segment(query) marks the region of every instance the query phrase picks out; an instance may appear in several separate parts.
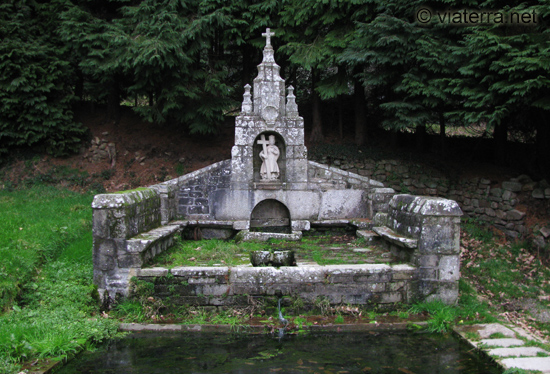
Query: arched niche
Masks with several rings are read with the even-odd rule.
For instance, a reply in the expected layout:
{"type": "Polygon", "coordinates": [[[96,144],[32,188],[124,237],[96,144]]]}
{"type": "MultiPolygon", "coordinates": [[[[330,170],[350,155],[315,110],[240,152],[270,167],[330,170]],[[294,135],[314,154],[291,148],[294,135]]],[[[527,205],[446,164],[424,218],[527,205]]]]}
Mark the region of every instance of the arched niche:
{"type": "Polygon", "coordinates": [[[278,159],[278,163],[280,175],[278,181],[279,182],[286,182],[286,146],[285,142],[283,138],[279,133],[272,131],[266,131],[261,133],[255,138],[253,148],[253,160],[254,178],[254,182],[261,182],[260,169],[261,169],[262,161],[259,155],[263,148],[262,144],[259,144],[258,141],[262,139],[262,134],[267,141],[270,135],[275,136],[275,145],[279,148],[280,154],[278,159]]]}
{"type": "Polygon", "coordinates": [[[250,225],[251,230],[256,231],[278,232],[291,233],[291,220],[289,209],[282,203],[274,199],[268,199],[262,201],[256,205],[251,214],[250,225]]]}

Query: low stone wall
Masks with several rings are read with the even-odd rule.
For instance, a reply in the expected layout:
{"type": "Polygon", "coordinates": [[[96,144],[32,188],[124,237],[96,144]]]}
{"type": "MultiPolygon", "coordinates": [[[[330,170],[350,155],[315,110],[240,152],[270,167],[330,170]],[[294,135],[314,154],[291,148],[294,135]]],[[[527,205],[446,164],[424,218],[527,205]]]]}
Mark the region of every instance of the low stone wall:
{"type": "Polygon", "coordinates": [[[462,180],[448,192],[448,196],[455,199],[461,206],[465,214],[470,217],[474,217],[487,222],[493,225],[504,232],[508,236],[514,238],[525,236],[528,232],[525,226],[525,212],[519,210],[515,208],[518,203],[518,197],[517,192],[521,192],[521,184],[510,182],[503,182],[500,187],[494,187],[494,183],[487,179],[474,178],[469,180],[462,180]]]}
{"type": "Polygon", "coordinates": [[[167,189],[157,187],[145,188],[117,193],[96,195],[92,204],[93,214],[93,249],[94,281],[102,298],[107,301],[118,296],[127,296],[130,269],[141,268],[146,262],[173,245],[174,236],[179,233],[187,224],[186,222],[163,225],[162,217],[167,218],[166,203],[174,194],[167,189]]]}
{"type": "Polygon", "coordinates": [[[103,194],[96,195],[92,204],[94,236],[98,238],[128,239],[140,233],[145,232],[153,228],[160,226],[161,222],[160,215],[160,199],[159,195],[155,190],[148,188],[141,188],[135,190],[121,192],[123,193],[103,194]]]}
{"type": "Polygon", "coordinates": [[[417,268],[418,283],[415,292],[420,299],[430,300],[439,299],[449,304],[455,303],[458,299],[458,283],[460,276],[460,217],[463,213],[455,201],[439,198],[417,196],[402,194],[394,196],[390,202],[388,213],[378,213],[374,221],[375,226],[373,230],[387,241],[393,256],[398,259],[409,263],[417,268]]]}
{"type": "MultiPolygon", "coordinates": [[[[493,225],[505,233],[510,238],[526,237],[529,233],[529,228],[525,225],[526,212],[521,202],[535,202],[550,201],[550,184],[545,180],[536,182],[526,175],[522,175],[503,182],[484,178],[467,178],[451,179],[444,173],[428,166],[417,163],[398,160],[377,160],[371,159],[351,160],[322,158],[318,161],[325,163],[329,162],[340,169],[361,175],[382,182],[388,187],[392,188],[398,193],[407,193],[415,195],[442,197],[457,201],[465,216],[479,219],[493,225]]],[[[550,226],[537,228],[533,234],[536,245],[543,246],[550,242],[550,236],[543,233],[550,233],[550,226]],[[542,228],[541,233],[537,231],[542,228]]],[[[546,204],[548,212],[550,214],[550,205],[546,204]]]]}
{"type": "Polygon", "coordinates": [[[247,306],[250,302],[249,297],[254,299],[277,295],[301,297],[305,304],[313,305],[320,297],[328,300],[332,305],[345,304],[369,305],[385,309],[394,309],[398,304],[411,302],[414,298],[413,290],[416,289],[416,272],[414,267],[405,264],[395,265],[373,264],[371,265],[342,265],[282,267],[191,267],[135,269],[131,272],[137,279],[154,284],[154,294],[168,303],[175,305],[220,306],[247,306]]]}
{"type": "MultiPolygon", "coordinates": [[[[172,245],[174,235],[189,226],[195,230],[222,232],[224,238],[236,231],[248,229],[252,210],[258,203],[270,198],[288,206],[292,230],[307,230],[311,226],[341,220],[379,218],[375,221],[391,231],[386,237],[397,235],[405,236],[416,244],[404,250],[394,251],[397,257],[419,269],[414,294],[421,298],[439,297],[450,303],[456,301],[458,274],[452,266],[458,266],[459,207],[449,212],[444,210],[453,204],[447,200],[425,198],[403,195],[396,200],[393,189],[383,187],[382,183],[363,176],[312,162],[309,163],[308,181],[302,190],[264,188],[232,191],[230,162],[226,160],[173,180],[146,188],[114,194],[96,195],[93,205],[94,235],[94,280],[101,293],[113,298],[118,294],[127,296],[129,278],[132,271],[139,269],[150,259],[172,245]]],[[[410,300],[409,295],[399,300],[410,300]]]]}

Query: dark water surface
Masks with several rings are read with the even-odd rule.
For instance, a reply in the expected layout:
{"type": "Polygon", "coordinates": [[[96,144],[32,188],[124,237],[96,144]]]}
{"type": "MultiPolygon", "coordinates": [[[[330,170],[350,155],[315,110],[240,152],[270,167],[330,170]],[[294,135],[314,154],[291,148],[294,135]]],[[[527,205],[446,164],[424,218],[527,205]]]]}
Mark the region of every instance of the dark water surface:
{"type": "Polygon", "coordinates": [[[418,333],[342,333],[329,332],[300,335],[286,335],[280,339],[276,336],[264,335],[197,333],[143,333],[130,335],[120,340],[111,342],[94,352],[87,352],[79,356],[62,369],[59,373],[225,373],[365,373],[434,374],[439,373],[452,374],[456,373],[483,374],[502,373],[499,369],[487,359],[479,357],[464,343],[449,335],[418,333]]]}

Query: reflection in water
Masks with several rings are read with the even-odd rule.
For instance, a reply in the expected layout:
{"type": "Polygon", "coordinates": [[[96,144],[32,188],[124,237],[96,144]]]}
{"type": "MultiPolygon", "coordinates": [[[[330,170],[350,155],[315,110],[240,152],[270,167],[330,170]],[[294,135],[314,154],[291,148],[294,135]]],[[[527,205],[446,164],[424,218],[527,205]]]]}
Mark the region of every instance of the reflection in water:
{"type": "Polygon", "coordinates": [[[112,342],[95,352],[83,354],[63,368],[60,373],[248,373],[278,372],[283,373],[401,373],[427,374],[436,373],[489,374],[502,372],[487,360],[479,358],[461,342],[450,336],[444,335],[401,333],[384,334],[374,333],[333,333],[286,335],[281,339],[267,335],[195,333],[164,334],[156,333],[133,334],[121,340],[112,342]]]}

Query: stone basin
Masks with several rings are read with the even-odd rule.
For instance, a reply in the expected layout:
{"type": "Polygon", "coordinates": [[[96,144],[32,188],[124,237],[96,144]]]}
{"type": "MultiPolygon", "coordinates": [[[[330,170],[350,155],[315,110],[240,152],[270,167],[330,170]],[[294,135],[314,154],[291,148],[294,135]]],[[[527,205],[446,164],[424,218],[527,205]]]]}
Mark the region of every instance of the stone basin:
{"type": "Polygon", "coordinates": [[[296,266],[295,255],[294,250],[279,250],[277,251],[255,251],[251,252],[250,257],[251,262],[254,267],[263,266],[273,266],[277,267],[284,266],[296,266]]]}

